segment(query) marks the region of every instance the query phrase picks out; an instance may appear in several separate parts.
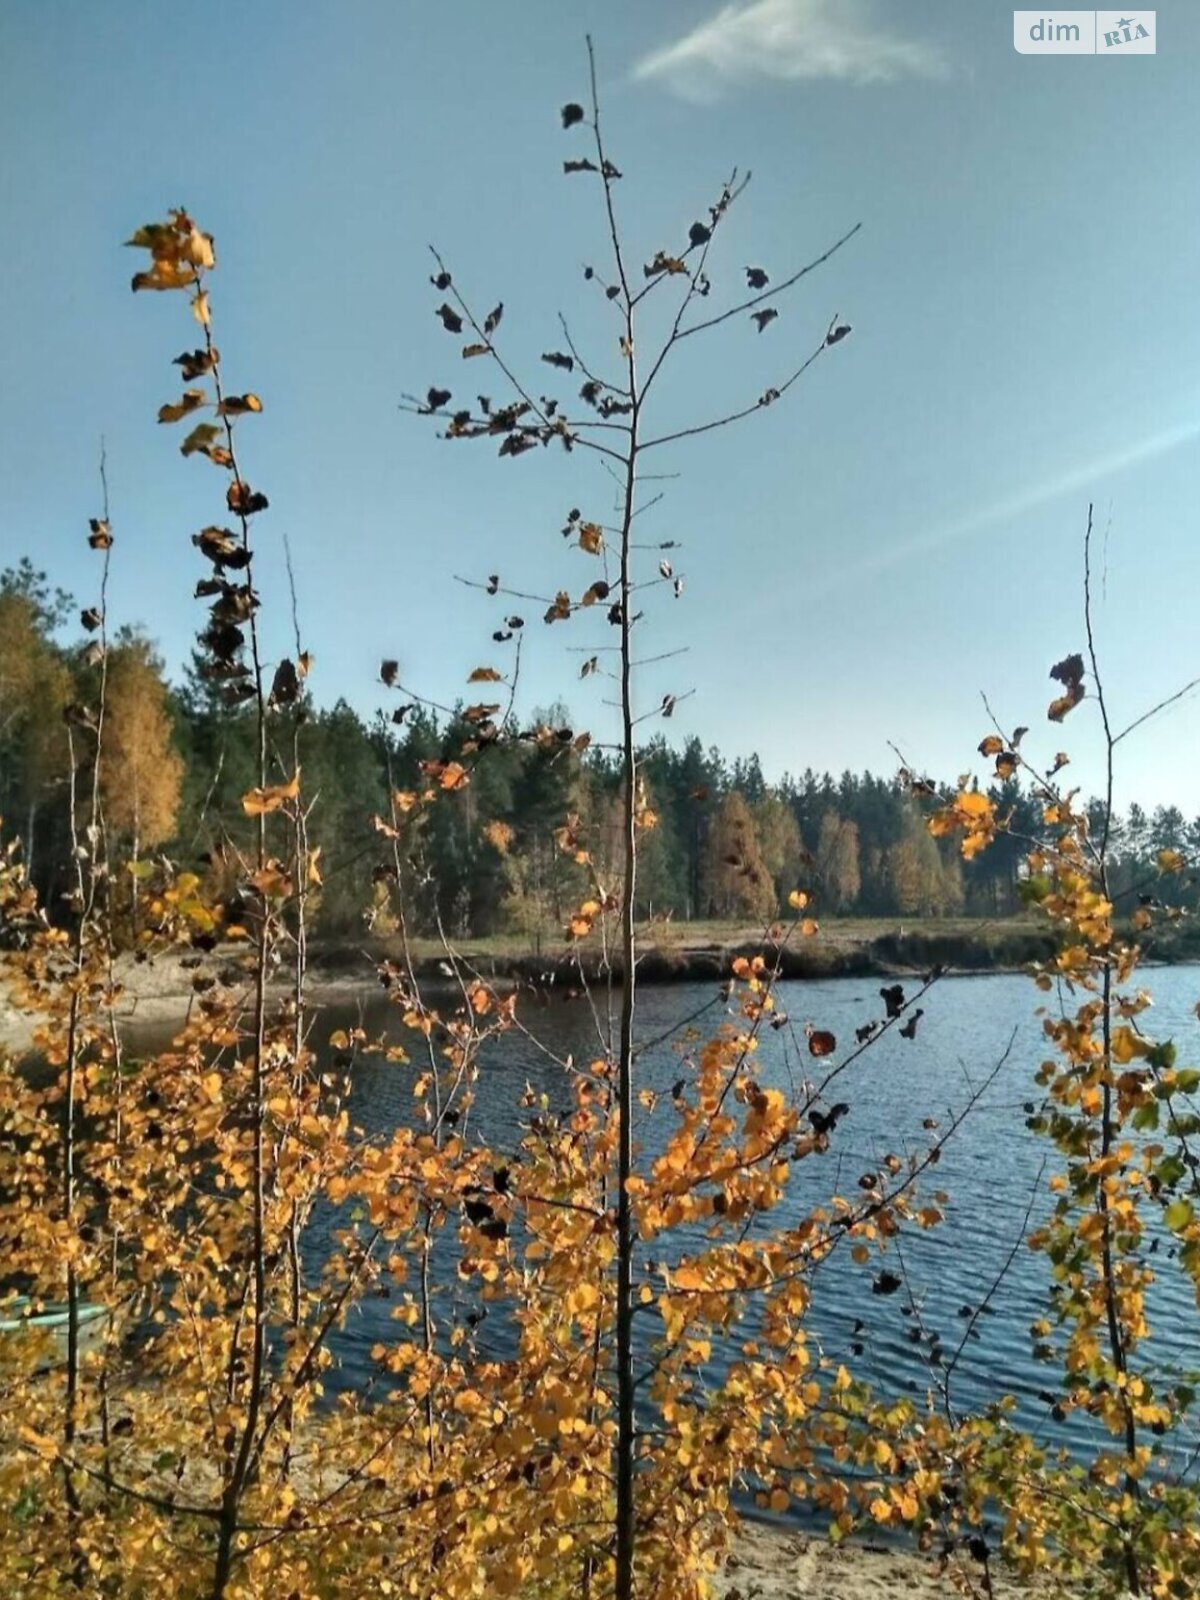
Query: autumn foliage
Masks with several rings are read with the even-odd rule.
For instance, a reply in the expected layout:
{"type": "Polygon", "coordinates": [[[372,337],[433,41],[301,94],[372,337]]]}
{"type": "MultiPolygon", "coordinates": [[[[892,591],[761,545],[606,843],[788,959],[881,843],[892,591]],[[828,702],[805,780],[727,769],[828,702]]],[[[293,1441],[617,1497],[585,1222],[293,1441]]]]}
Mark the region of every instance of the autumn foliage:
{"type": "MultiPolygon", "coordinates": [[[[1003,1395],[982,1416],[958,1413],[933,1376],[926,1397],[875,1393],[808,1335],[817,1272],[859,1273],[865,1297],[900,1290],[896,1247],[907,1232],[939,1227],[947,1201],[934,1169],[975,1098],[863,1172],[833,1162],[877,1041],[893,1033],[912,1047],[938,973],[881,988],[851,1039],[787,1011],[778,976],[784,950],[818,932],[817,868],[833,905],[856,898],[857,842],[835,818],[808,864],[785,821],[722,804],[709,894],[768,923],[760,953],[739,958],[705,1011],[663,1039],[644,1033],[638,1006],[637,875],[659,818],[639,757],[640,638],[652,600],[680,600],[679,557],[633,538],[644,453],[732,425],[779,401],[850,329],[834,316],[761,396],[683,426],[655,418],[656,376],[682,340],[719,328],[775,338],[778,300],[834,251],[777,278],[754,266],[718,312],[715,247],[744,184],[734,177],[683,234],[636,263],[623,238],[593,77],[590,104],[563,107],[567,178],[596,186],[607,262],[584,277],[614,312],[613,348],[585,364],[569,333],[539,359],[577,392],[546,397],[502,345],[503,300],[482,314],[436,256],[433,311],[462,359],[490,367],[498,392],[463,407],[437,382],[409,404],[457,449],[480,440],[505,461],[547,447],[605,460],[621,484],[614,526],[572,509],[565,522],[572,574],[535,599],[551,635],[592,628],[586,660],[613,679],[621,783],[604,813],[557,815],[518,898],[553,883],[568,939],[598,941],[605,958],[598,983],[578,964],[571,981],[595,1022],[594,1051],[553,1060],[555,1092],[525,1087],[509,1135],[478,1123],[475,1088],[498,1038],[550,1057],[522,995],[469,968],[445,939],[445,984],[423,990],[411,954],[412,885],[423,839],[481,790],[492,753],[518,740],[553,762],[588,748],[582,730],[523,725],[516,711],[523,621],[500,573],[477,581],[503,608],[454,754],[430,755],[362,831],[391,951],[371,975],[394,1008],[387,1035],[324,1028],[308,1002],[308,925],[326,865],[311,841],[305,686],[315,665],[296,630],[284,653],[255,577],[256,538],[270,501],[251,476],[254,432],[271,413],[215,344],[214,240],[182,209],[135,232],[135,291],[170,291],[188,307],[193,347],[175,358],[184,390],[157,413],[214,487],[214,522],[192,533],[201,674],[222,703],[253,716],[257,761],[239,801],[247,830],[193,873],[152,852],[169,832],[181,779],[148,646],[108,632],[105,592],[120,529],[108,509],[89,526],[98,593],[89,697],[63,706],[53,738],[66,741],[75,875],[65,920],[40,908],[15,845],[0,860],[0,901],[13,1003],[39,1016],[38,1064],[0,1073],[2,1315],[60,1306],[66,1344],[56,1365],[31,1329],[0,1336],[0,1567],[14,1593],[276,1597],[576,1595],[694,1600],[732,1544],[740,1507],[813,1508],[837,1539],[869,1523],[907,1531],[975,1594],[991,1593],[991,1563],[1091,1582],[1099,1593],[1188,1594],[1200,1579],[1195,1489],[1163,1470],[1164,1443],[1189,1423],[1194,1394],[1142,1363],[1152,1229],[1174,1241],[1174,1267],[1200,1283],[1190,1074],[1141,1027],[1149,998],[1132,984],[1151,904],[1120,917],[1109,889],[1105,835],[1015,736],[989,735],[980,749],[999,777],[1025,776],[1048,828],[1023,869],[1028,893],[1063,937],[1036,983],[1065,1000],[1048,1015],[1036,1121],[1054,1153],[1053,1211],[1027,1241],[1051,1261],[1056,1285],[1038,1336],[1062,1371],[1058,1406],[1094,1417],[1111,1441],[1086,1467],[1056,1459],[1013,1425],[1003,1395]],[[194,998],[176,1037],[150,1060],[131,1054],[118,1021],[117,949],[129,940],[142,960],[181,953],[194,998]],[[334,1385],[334,1336],[365,1296],[387,1294],[395,1315],[368,1395],[334,1385]],[[411,1115],[370,1134],[351,1115],[353,1076],[369,1055],[396,1077],[411,1115]],[[762,1066],[767,1037],[785,1043],[790,1082],[762,1066]],[[487,1316],[508,1330],[502,1354],[479,1333],[487,1316]]],[[[1011,820],[968,778],[948,791],[908,775],[928,822],[897,869],[915,897],[942,838],[972,859],[1009,833],[1011,820]]],[[[1087,698],[1082,657],[1056,667],[1056,722],[1087,698]]],[[[484,817],[489,845],[503,860],[514,829],[484,817]]],[[[681,690],[655,685],[647,703],[669,718],[681,690]]],[[[31,644],[19,669],[55,682],[31,644]]],[[[385,659],[384,686],[411,694],[385,659]]]]}

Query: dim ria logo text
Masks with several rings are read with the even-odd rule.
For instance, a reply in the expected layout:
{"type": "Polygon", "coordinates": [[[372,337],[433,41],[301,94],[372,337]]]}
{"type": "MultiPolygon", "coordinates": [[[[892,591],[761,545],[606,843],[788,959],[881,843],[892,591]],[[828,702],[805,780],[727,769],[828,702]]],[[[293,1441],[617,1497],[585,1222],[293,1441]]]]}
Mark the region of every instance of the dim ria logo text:
{"type": "Polygon", "coordinates": [[[1023,10],[1014,12],[1014,47],[1021,54],[1151,55],[1156,53],[1156,12],[1088,11],[1061,11],[1053,13],[1023,10]]]}

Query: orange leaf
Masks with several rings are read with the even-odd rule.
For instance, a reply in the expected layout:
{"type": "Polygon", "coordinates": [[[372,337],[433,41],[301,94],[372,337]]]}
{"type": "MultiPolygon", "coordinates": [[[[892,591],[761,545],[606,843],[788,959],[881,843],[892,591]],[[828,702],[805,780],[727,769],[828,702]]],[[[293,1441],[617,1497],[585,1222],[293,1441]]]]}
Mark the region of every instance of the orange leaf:
{"type": "Polygon", "coordinates": [[[279,811],[287,801],[297,799],[299,795],[300,768],[297,768],[293,777],[287,784],[278,786],[252,789],[243,798],[243,809],[247,816],[258,816],[279,811]]]}
{"type": "Polygon", "coordinates": [[[460,763],[454,761],[444,762],[437,760],[429,760],[420,762],[421,770],[431,777],[437,779],[442,789],[453,791],[466,787],[470,778],[460,763]]]}

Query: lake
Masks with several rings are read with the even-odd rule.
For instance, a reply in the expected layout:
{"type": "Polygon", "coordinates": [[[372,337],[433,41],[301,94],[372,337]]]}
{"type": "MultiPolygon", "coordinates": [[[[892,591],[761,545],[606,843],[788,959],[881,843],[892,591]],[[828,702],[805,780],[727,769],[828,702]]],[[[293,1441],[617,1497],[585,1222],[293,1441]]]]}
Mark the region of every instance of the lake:
{"type": "MultiPolygon", "coordinates": [[[[930,1231],[913,1230],[901,1240],[904,1287],[887,1298],[870,1294],[871,1280],[883,1264],[901,1273],[895,1250],[859,1268],[842,1252],[815,1274],[809,1334],[813,1345],[886,1393],[925,1391],[940,1369],[928,1360],[932,1346],[950,1363],[964,1337],[970,1316],[1004,1275],[954,1365],[952,1394],[957,1411],[976,1409],[1005,1392],[1018,1397],[1020,1420],[1048,1442],[1083,1446],[1088,1420],[1074,1415],[1066,1426],[1051,1415],[1054,1369],[1033,1359],[1030,1324],[1045,1312],[1049,1273],[1046,1259],[1022,1246],[1004,1271],[1032,1198],[1032,1226],[1051,1210],[1046,1181],[1059,1162],[1047,1140],[1026,1128],[1026,1102],[1041,1103],[1033,1072],[1046,1053],[1037,1005],[1055,1002],[1020,974],[944,979],[922,1000],[924,1013],[911,1043],[891,1030],[838,1079],[832,1097],[852,1106],[832,1135],[830,1151],[795,1165],[787,1204],[773,1216],[782,1221],[834,1193],[856,1194],[858,1175],[875,1169],[889,1151],[903,1157],[929,1143],[922,1121],[934,1116],[945,1126],[1008,1051],[996,1077],[921,1183],[921,1192],[946,1191],[945,1222],[930,1231]]],[[[879,980],[785,981],[776,992],[795,1029],[765,1030],[760,1047],[763,1082],[791,1091],[814,1072],[802,1032],[806,1021],[837,1034],[840,1058],[864,1021],[883,1015],[879,980]]],[[[569,1104],[563,1070],[514,1032],[491,1044],[481,1066],[472,1123],[495,1148],[514,1148],[520,1137],[518,1101],[527,1080],[557,1108],[569,1104]]],[[[1142,973],[1156,1004],[1143,1020],[1148,1033],[1177,1040],[1180,1066],[1200,1062],[1199,967],[1179,966],[1142,973]]],[[[1196,1308],[1186,1280],[1171,1270],[1164,1238],[1150,1312],[1155,1331],[1148,1348],[1156,1361],[1181,1367],[1195,1361],[1196,1308]]],[[[354,1064],[351,1118],[368,1132],[383,1133],[413,1115],[412,1070],[368,1055],[354,1064]]],[[[368,1352],[399,1335],[386,1298],[365,1300],[336,1339],[337,1386],[368,1387],[376,1370],[368,1352]]],[[[587,1003],[577,999],[523,1007],[527,1023],[554,1056],[588,1060],[597,1054],[597,1024],[587,1003]]],[[[700,1026],[713,1028],[726,1012],[712,985],[686,983],[639,990],[639,1035],[647,1040],[666,1034],[714,999],[700,1026]]],[[[669,1042],[648,1050],[639,1067],[639,1085],[666,1091],[683,1070],[669,1042]]],[[[362,1011],[363,1024],[372,1035],[396,1021],[385,1000],[371,998],[362,1011]]],[[[315,1035],[359,1022],[356,1006],[325,1007],[315,1035]]],[[[504,1356],[510,1343],[495,1312],[481,1330],[482,1348],[504,1356]]],[[[328,1214],[316,1221],[311,1245],[318,1250],[335,1218],[328,1214]]],[[[654,1120],[665,1129],[674,1121],[668,1108],[654,1120]]],[[[460,1293],[447,1272],[444,1294],[460,1293]]]]}
{"type": "MultiPolygon", "coordinates": [[[[814,1274],[809,1344],[887,1394],[924,1392],[953,1361],[952,1397],[958,1413],[981,1408],[1005,1392],[1019,1400],[1018,1420],[1047,1442],[1088,1450],[1090,1421],[1076,1413],[1064,1424],[1052,1416],[1055,1367],[1034,1360],[1030,1324],[1046,1312],[1049,1271],[1046,1259],[1021,1245],[1005,1271],[1032,1199],[1031,1227],[1048,1216],[1052,1202],[1045,1183],[1060,1161],[1047,1140],[1026,1128],[1027,1103],[1041,1104],[1034,1073],[1047,1052],[1037,1007],[1057,1003],[1021,974],[944,978],[922,1000],[923,1014],[912,1042],[890,1030],[838,1079],[830,1095],[851,1105],[831,1137],[829,1152],[795,1164],[787,1202],[766,1221],[783,1222],[836,1193],[858,1195],[857,1180],[891,1152],[902,1158],[929,1145],[922,1121],[934,1117],[945,1127],[1002,1059],[999,1072],[921,1183],[920,1193],[947,1192],[944,1224],[925,1232],[914,1227],[887,1256],[858,1267],[843,1250],[814,1274]],[[871,1294],[871,1281],[884,1265],[905,1278],[902,1289],[886,1297],[871,1294]],[[957,1357],[971,1314],[988,1301],[957,1357]]],[[[557,998],[543,1005],[522,1001],[522,1015],[545,1051],[513,1031],[490,1043],[481,1064],[471,1123],[496,1150],[515,1149],[522,1135],[518,1101],[527,1081],[558,1110],[569,1106],[565,1073],[550,1057],[590,1060],[598,1053],[597,1020],[584,1000],[557,998]]],[[[760,1047],[762,1082],[793,1092],[815,1073],[802,1030],[807,1021],[838,1036],[837,1061],[853,1046],[855,1028],[884,1014],[878,978],[783,981],[775,992],[794,1027],[763,1032],[760,1047]]],[[[1200,1064],[1200,966],[1152,968],[1139,975],[1156,1002],[1142,1020],[1149,1035],[1176,1040],[1180,1066],[1200,1064]]],[[[1156,1362],[1183,1371],[1196,1362],[1197,1311],[1187,1280],[1172,1270],[1164,1235],[1149,1310],[1154,1334],[1143,1350],[1156,1362]]],[[[381,1135],[414,1116],[413,1069],[368,1054],[354,1063],[350,1115],[368,1133],[381,1135]]],[[[378,1374],[371,1347],[405,1336],[385,1295],[362,1301],[333,1342],[339,1366],[329,1374],[329,1387],[369,1390],[378,1374]]],[[[714,984],[645,985],[638,993],[638,1034],[647,1040],[669,1035],[706,1005],[698,1026],[710,1032],[727,1012],[714,984]]],[[[403,1040],[394,1009],[374,991],[361,1003],[322,1006],[313,1039],[356,1025],[403,1040]]],[[[640,1059],[638,1083],[664,1093],[685,1070],[667,1037],[640,1059]]],[[[460,1286],[449,1256],[434,1267],[441,1284],[441,1320],[475,1306],[471,1291],[460,1286]]],[[[512,1349],[502,1315],[493,1309],[478,1332],[482,1353],[503,1357],[512,1349]]],[[[308,1238],[309,1253],[320,1256],[340,1219],[330,1207],[315,1219],[308,1238]]],[[[674,1123],[669,1107],[660,1110],[646,1134],[647,1149],[674,1123]]],[[[141,1050],[163,1040],[162,1028],[136,1030],[132,1043],[141,1050]]],[[[728,1354],[714,1345],[715,1366],[728,1354]]]]}

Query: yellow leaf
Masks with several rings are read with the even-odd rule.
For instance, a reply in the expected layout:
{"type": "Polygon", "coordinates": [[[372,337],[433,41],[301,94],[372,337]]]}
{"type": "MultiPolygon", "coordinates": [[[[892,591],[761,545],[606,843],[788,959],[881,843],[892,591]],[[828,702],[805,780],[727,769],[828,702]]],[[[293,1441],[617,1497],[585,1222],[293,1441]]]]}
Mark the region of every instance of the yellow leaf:
{"type": "Polygon", "coordinates": [[[293,885],[290,877],[277,860],[272,859],[261,869],[251,874],[249,881],[263,897],[288,898],[293,891],[293,885]]]}
{"type": "Polygon", "coordinates": [[[427,760],[420,763],[421,770],[430,777],[436,779],[444,790],[453,791],[466,787],[470,779],[465,769],[460,763],[453,761],[427,760]]]}
{"type": "Polygon", "coordinates": [[[510,825],[500,820],[495,820],[485,825],[482,831],[485,838],[501,855],[507,853],[514,837],[514,830],[510,825]]]}
{"type": "Polygon", "coordinates": [[[209,326],[211,319],[208,291],[199,291],[191,302],[193,315],[198,323],[205,327],[209,326]]]}
{"type": "Polygon", "coordinates": [[[992,810],[991,802],[986,795],[978,792],[967,792],[959,795],[957,803],[959,809],[967,819],[973,820],[989,816],[992,810]]]}
{"type": "Polygon", "coordinates": [[[201,269],[211,269],[215,264],[215,258],[212,235],[203,233],[193,224],[189,224],[185,237],[180,246],[179,253],[182,259],[201,269]]]}
{"type": "Polygon", "coordinates": [[[182,263],[165,260],[156,260],[148,271],[136,274],[132,281],[132,287],[135,292],[141,289],[163,291],[188,287],[195,282],[195,273],[193,268],[182,263]]]}
{"type": "Polygon", "coordinates": [[[297,799],[299,795],[300,771],[298,767],[293,777],[287,784],[278,786],[252,789],[243,798],[243,809],[247,816],[258,816],[279,811],[287,801],[297,799]]]}
{"type": "Polygon", "coordinates": [[[501,681],[501,674],[492,667],[482,666],[473,670],[468,678],[468,683],[485,682],[496,682],[501,681]]]}
{"type": "Polygon", "coordinates": [[[205,403],[207,398],[205,391],[201,389],[186,389],[179,402],[161,406],[158,413],[159,424],[176,422],[205,403]]]}
{"type": "Polygon", "coordinates": [[[53,1460],[58,1455],[58,1445],[53,1439],[39,1433],[24,1423],[18,1426],[18,1433],[23,1440],[47,1460],[53,1460]]]}
{"type": "Polygon", "coordinates": [[[893,1496],[901,1516],[906,1520],[912,1520],[917,1517],[919,1510],[919,1503],[916,1497],[909,1488],[905,1487],[899,1490],[893,1490],[893,1496]]]}
{"type": "Polygon", "coordinates": [[[218,414],[225,416],[234,416],[249,413],[260,413],[263,408],[261,400],[255,393],[247,393],[240,396],[227,396],[218,407],[218,414]]]}
{"type": "Polygon", "coordinates": [[[1113,1060],[1122,1065],[1128,1064],[1136,1058],[1146,1056],[1149,1048],[1145,1040],[1138,1037],[1130,1027],[1121,1025],[1113,1030],[1111,1040],[1113,1060]]]}

